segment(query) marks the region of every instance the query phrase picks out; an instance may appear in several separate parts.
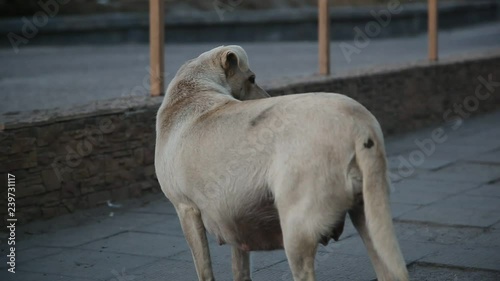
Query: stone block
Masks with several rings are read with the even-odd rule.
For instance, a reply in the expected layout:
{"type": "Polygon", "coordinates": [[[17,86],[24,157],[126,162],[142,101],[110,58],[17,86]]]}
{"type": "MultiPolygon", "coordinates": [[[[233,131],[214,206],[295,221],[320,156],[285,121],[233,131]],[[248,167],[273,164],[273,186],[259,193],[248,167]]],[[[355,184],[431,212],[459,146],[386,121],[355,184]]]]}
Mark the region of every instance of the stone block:
{"type": "Polygon", "coordinates": [[[51,170],[46,170],[42,171],[42,175],[43,181],[45,188],[49,191],[60,189],[61,185],[61,181],[58,177],[54,171],[55,170],[49,169],[51,170]]]}
{"type": "Polygon", "coordinates": [[[156,175],[155,169],[154,165],[149,165],[144,167],[144,175],[147,177],[151,177],[156,175]]]}
{"type": "Polygon", "coordinates": [[[110,191],[104,190],[106,191],[101,191],[89,194],[88,197],[88,201],[90,206],[96,206],[105,204],[107,201],[111,199],[111,195],[110,191]]]}
{"type": "Polygon", "coordinates": [[[19,198],[27,197],[44,193],[46,190],[44,186],[40,184],[36,184],[36,185],[27,186],[20,188],[16,188],[16,197],[19,198]]]}
{"type": "Polygon", "coordinates": [[[32,206],[28,207],[24,207],[17,212],[16,213],[16,217],[17,217],[19,221],[28,222],[33,220],[42,216],[41,208],[37,206],[32,206]]]}
{"type": "Polygon", "coordinates": [[[80,186],[80,191],[82,195],[92,193],[96,191],[94,187],[90,185],[82,184],[81,188],[80,186]]]}
{"type": "Polygon", "coordinates": [[[28,196],[30,197],[17,198],[16,202],[16,206],[22,207],[33,206],[38,205],[40,202],[40,198],[36,196],[28,196]]]}
{"type": "Polygon", "coordinates": [[[68,212],[73,213],[75,210],[77,205],[78,199],[63,199],[62,202],[63,206],[65,207],[68,212]]]}
{"type": "Polygon", "coordinates": [[[12,139],[12,143],[6,145],[11,149],[8,149],[7,154],[12,155],[12,154],[16,154],[33,151],[35,146],[36,138],[32,137],[20,137],[22,138],[18,138],[12,139]]]}
{"type": "Polygon", "coordinates": [[[47,126],[43,126],[36,128],[37,136],[36,141],[38,146],[46,146],[55,142],[60,135],[63,131],[65,126],[61,123],[55,123],[47,126]]]}
{"type": "Polygon", "coordinates": [[[72,198],[79,197],[81,194],[77,183],[73,182],[66,182],[61,185],[61,197],[64,198],[72,198]]]}
{"type": "Polygon", "coordinates": [[[154,149],[152,148],[145,148],[144,151],[144,165],[149,165],[154,164],[154,149]]]}
{"type": "Polygon", "coordinates": [[[16,171],[16,170],[32,168],[37,166],[37,155],[36,150],[33,150],[28,152],[14,155],[13,157],[8,159],[8,161],[0,163],[0,172],[16,171]]]}
{"type": "Polygon", "coordinates": [[[31,173],[29,173],[23,177],[22,177],[15,176],[18,177],[18,183],[23,186],[35,185],[42,184],[43,181],[41,176],[39,173],[35,172],[31,173]]]}
{"type": "Polygon", "coordinates": [[[72,170],[72,176],[73,180],[77,181],[81,181],[89,178],[90,176],[90,174],[87,168],[79,165],[78,167],[72,170]]]}
{"type": "Polygon", "coordinates": [[[135,148],[133,156],[134,154],[135,161],[138,165],[143,164],[144,160],[144,148],[140,147],[141,148],[135,148]]]}
{"type": "Polygon", "coordinates": [[[130,198],[129,189],[125,188],[116,188],[111,190],[111,197],[113,201],[119,201],[124,200],[130,198]]]}
{"type": "Polygon", "coordinates": [[[57,191],[53,191],[46,193],[41,196],[40,197],[40,203],[44,205],[47,205],[55,203],[57,204],[60,203],[61,197],[61,191],[59,190],[57,191]]]}

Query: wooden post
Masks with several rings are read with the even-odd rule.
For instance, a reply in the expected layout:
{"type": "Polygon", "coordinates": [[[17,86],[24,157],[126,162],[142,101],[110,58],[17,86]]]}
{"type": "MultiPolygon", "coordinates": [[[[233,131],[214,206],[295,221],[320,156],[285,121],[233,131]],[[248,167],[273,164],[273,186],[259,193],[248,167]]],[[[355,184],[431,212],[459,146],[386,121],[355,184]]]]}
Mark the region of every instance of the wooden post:
{"type": "Polygon", "coordinates": [[[164,69],[164,0],[150,0],[150,70],[151,96],[161,96],[164,92],[164,76],[163,78],[164,69]]]}
{"type": "Polygon", "coordinates": [[[322,75],[330,75],[330,22],[328,0],[318,0],[318,33],[319,55],[319,73],[322,75]]]}
{"type": "Polygon", "coordinates": [[[438,61],[438,9],[437,0],[428,0],[428,53],[428,57],[430,61],[438,61]]]}

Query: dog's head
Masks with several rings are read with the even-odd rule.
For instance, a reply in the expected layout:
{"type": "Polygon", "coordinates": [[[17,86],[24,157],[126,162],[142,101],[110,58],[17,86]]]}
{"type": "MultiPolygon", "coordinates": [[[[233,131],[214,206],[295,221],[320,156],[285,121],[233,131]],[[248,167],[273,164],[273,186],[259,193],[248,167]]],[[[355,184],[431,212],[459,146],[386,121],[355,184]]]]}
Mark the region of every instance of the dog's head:
{"type": "Polygon", "coordinates": [[[269,94],[256,83],[256,76],[249,68],[249,64],[247,55],[243,48],[235,45],[219,47],[220,49],[217,53],[220,59],[220,64],[224,72],[225,81],[226,85],[225,86],[229,88],[233,97],[239,100],[247,100],[264,98],[269,97],[269,94]]]}
{"type": "Polygon", "coordinates": [[[264,98],[269,96],[267,92],[257,85],[255,75],[249,68],[248,58],[246,52],[239,46],[234,45],[230,46],[221,46],[208,51],[202,54],[197,58],[189,61],[180,68],[176,76],[180,79],[197,80],[194,84],[205,89],[214,87],[214,83],[219,87],[224,88],[224,92],[239,100],[247,100],[264,98]]]}

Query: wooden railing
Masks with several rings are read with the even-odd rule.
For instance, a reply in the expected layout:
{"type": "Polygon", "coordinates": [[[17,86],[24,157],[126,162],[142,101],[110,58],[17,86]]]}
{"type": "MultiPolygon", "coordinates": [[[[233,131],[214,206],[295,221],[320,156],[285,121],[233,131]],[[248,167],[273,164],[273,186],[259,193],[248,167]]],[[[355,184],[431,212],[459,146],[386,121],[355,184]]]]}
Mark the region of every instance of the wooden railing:
{"type": "MultiPolygon", "coordinates": [[[[152,96],[158,96],[164,94],[165,89],[164,78],[164,34],[165,30],[164,15],[164,0],[150,0],[150,61],[151,75],[150,79],[152,96]]],[[[329,4],[329,0],[318,0],[318,53],[319,73],[322,75],[330,75],[330,27],[329,4]]],[[[437,0],[428,0],[428,59],[431,61],[438,61],[438,11],[437,0]]]]}

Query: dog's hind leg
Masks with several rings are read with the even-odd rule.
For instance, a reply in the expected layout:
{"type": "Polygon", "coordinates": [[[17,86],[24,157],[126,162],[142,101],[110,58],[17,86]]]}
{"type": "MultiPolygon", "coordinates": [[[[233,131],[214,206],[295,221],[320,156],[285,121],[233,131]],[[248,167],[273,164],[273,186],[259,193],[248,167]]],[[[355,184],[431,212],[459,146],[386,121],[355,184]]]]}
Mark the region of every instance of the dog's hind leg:
{"type": "MultiPolygon", "coordinates": [[[[309,235],[307,229],[297,226],[301,225],[301,220],[294,214],[289,214],[283,218],[282,223],[284,246],[287,258],[293,277],[294,281],[315,281],[314,261],[318,244],[318,240],[309,235]]],[[[289,213],[293,213],[295,210],[289,210],[289,213]]]]}
{"type": "Polygon", "coordinates": [[[209,247],[205,229],[204,227],[199,209],[195,207],[181,203],[176,208],[181,224],[185,236],[192,253],[199,281],[215,281],[212,269],[209,247]]]}
{"type": "Polygon", "coordinates": [[[379,256],[376,252],[374,248],[373,243],[369,235],[368,230],[366,225],[366,221],[364,212],[363,205],[360,205],[349,211],[349,215],[353,224],[360,235],[364,243],[374,268],[377,276],[377,280],[382,281],[391,281],[395,280],[386,267],[383,263],[379,256]]]}
{"type": "Polygon", "coordinates": [[[251,281],[250,261],[250,257],[249,252],[244,251],[235,246],[232,246],[232,268],[234,281],[251,281]]]}

